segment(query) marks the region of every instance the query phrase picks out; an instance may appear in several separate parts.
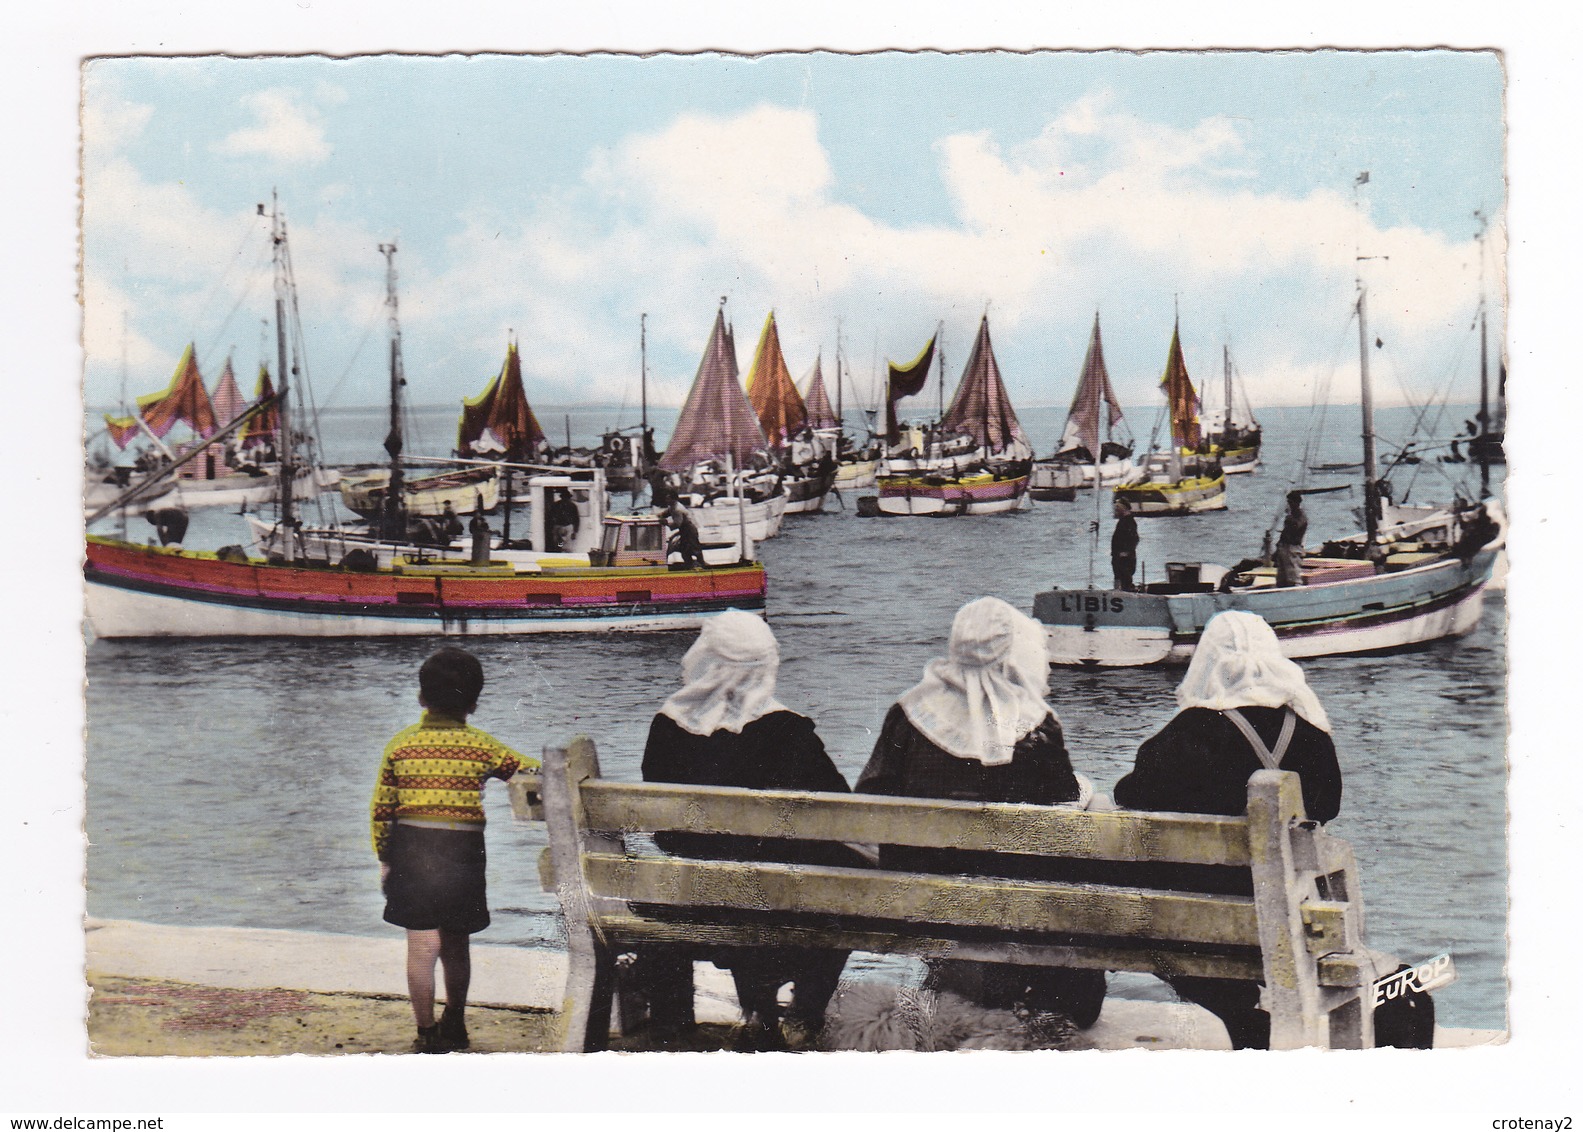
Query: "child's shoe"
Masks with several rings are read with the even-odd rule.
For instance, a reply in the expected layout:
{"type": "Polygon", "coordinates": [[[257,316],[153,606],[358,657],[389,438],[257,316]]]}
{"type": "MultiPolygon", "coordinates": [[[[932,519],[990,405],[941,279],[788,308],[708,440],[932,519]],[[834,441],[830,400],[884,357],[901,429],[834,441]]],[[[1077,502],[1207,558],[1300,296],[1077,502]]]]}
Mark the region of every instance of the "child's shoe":
{"type": "Polygon", "coordinates": [[[413,1053],[424,1054],[441,1054],[449,1051],[441,1042],[439,1023],[426,1027],[418,1027],[417,1036],[412,1045],[411,1049],[413,1053]]]}

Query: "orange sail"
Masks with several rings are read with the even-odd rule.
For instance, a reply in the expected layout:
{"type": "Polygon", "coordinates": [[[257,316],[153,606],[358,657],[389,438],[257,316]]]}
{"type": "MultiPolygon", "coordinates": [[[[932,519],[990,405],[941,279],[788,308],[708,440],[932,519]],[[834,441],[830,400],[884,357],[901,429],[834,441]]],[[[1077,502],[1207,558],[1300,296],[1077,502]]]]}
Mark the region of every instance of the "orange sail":
{"type": "Polygon", "coordinates": [[[515,343],[509,343],[507,356],[500,372],[476,398],[464,399],[459,425],[457,451],[461,457],[499,456],[509,461],[522,462],[530,459],[545,439],[545,435],[528,402],[522,380],[520,360],[515,343]]]}
{"type": "Polygon", "coordinates": [[[791,378],[780,346],[775,318],[772,311],[767,317],[747,383],[748,396],[770,445],[777,448],[788,446],[792,438],[807,428],[807,410],[791,378]]]}
{"type": "Polygon", "coordinates": [[[169,386],[162,392],[138,398],[138,413],[151,432],[158,437],[164,437],[178,421],[185,423],[200,437],[206,437],[217,431],[214,409],[203,383],[194,355],[194,346],[190,343],[184,352],[169,386]]]}
{"type": "Polygon", "coordinates": [[[1201,443],[1200,418],[1201,401],[1191,382],[1180,347],[1179,325],[1174,328],[1167,365],[1160,385],[1167,398],[1170,413],[1173,444],[1179,449],[1196,450],[1201,443]]]}

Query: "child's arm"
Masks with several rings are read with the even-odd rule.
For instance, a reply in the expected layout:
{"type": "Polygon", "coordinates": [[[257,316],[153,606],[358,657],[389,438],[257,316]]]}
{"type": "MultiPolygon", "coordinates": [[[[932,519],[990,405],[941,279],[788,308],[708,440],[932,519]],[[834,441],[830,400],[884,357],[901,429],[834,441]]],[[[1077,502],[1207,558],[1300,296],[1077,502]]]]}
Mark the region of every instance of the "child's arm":
{"type": "Polygon", "coordinates": [[[371,838],[374,851],[382,864],[381,875],[383,879],[389,868],[384,864],[392,830],[395,824],[397,807],[399,800],[392,758],[394,743],[386,748],[382,758],[371,805],[371,838]]]}

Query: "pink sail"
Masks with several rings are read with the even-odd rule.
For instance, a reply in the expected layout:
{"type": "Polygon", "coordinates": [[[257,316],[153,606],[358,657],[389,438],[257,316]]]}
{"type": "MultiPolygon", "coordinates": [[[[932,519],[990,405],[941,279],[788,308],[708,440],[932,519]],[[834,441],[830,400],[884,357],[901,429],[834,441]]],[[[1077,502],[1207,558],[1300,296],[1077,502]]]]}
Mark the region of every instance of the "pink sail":
{"type": "Polygon", "coordinates": [[[228,357],[222,374],[211,397],[211,402],[216,422],[222,428],[234,421],[247,407],[247,403],[237,384],[232,366],[231,359],[228,357]]]}
{"type": "Polygon", "coordinates": [[[1017,443],[1026,444],[1026,438],[1003,383],[992,348],[986,315],[982,320],[973,348],[959,384],[940,425],[945,431],[971,434],[978,445],[994,452],[1003,451],[1017,443]]]}
{"type": "Polygon", "coordinates": [[[751,454],[768,446],[759,421],[741,386],[732,337],[720,310],[690,391],[659,466],[666,471],[682,471],[698,463],[730,455],[739,466],[750,458],[751,454]]]}

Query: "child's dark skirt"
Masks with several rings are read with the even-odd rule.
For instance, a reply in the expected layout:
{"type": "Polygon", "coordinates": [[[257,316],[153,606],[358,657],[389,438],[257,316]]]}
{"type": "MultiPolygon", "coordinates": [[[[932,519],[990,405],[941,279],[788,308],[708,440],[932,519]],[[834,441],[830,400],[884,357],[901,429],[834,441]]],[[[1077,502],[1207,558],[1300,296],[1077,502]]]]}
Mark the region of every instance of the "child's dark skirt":
{"type": "Polygon", "coordinates": [[[386,905],[383,920],[410,930],[441,930],[473,934],[490,925],[485,883],[485,844],[483,831],[462,831],[396,823],[387,856],[391,869],[385,885],[386,905]]]}

